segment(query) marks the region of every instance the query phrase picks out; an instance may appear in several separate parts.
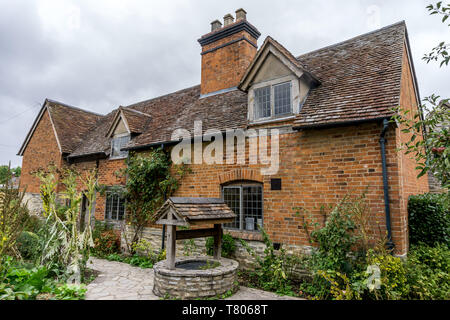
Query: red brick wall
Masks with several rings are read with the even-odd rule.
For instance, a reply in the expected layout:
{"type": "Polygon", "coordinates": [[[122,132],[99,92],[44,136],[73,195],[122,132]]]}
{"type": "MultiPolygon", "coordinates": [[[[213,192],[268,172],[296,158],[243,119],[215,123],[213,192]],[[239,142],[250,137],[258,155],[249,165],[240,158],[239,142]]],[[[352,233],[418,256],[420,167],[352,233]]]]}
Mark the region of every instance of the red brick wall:
{"type": "Polygon", "coordinates": [[[51,122],[48,111],[46,110],[38,124],[35,131],[28,144],[24,152],[22,160],[22,172],[20,182],[22,188],[27,187],[27,192],[34,193],[39,193],[39,179],[33,176],[31,173],[41,168],[46,169],[51,162],[59,168],[61,165],[62,157],[51,122]]]}
{"type": "MultiPolygon", "coordinates": [[[[179,196],[208,197],[221,197],[221,184],[241,180],[251,180],[263,183],[264,191],[264,226],[274,242],[296,245],[309,245],[307,236],[302,227],[303,221],[295,208],[302,207],[320,221],[322,221],[320,209],[321,205],[334,205],[347,194],[360,195],[367,189],[367,197],[371,210],[373,231],[378,233],[378,226],[385,230],[385,222],[381,160],[379,137],[382,127],[380,123],[374,123],[339,128],[310,130],[280,136],[280,169],[277,175],[263,177],[260,173],[261,165],[248,165],[244,166],[234,165],[191,165],[192,173],[186,176],[175,195],[179,196]],[[271,191],[270,178],[282,178],[282,191],[271,191]]],[[[387,145],[388,168],[390,172],[398,172],[394,142],[387,145]]],[[[395,193],[398,188],[395,177],[390,177],[391,183],[393,215],[400,212],[394,208],[399,205],[395,193]]],[[[395,233],[394,241],[402,241],[403,234],[395,233]]],[[[394,141],[392,129],[388,134],[388,138],[394,141]]],[[[244,235],[245,238],[257,238],[244,235]]]]}
{"type": "MultiPolygon", "coordinates": [[[[125,159],[112,160],[104,159],[98,161],[98,184],[106,186],[124,186],[126,182],[126,179],[117,176],[121,169],[125,168],[125,159]]],[[[105,208],[106,196],[99,193],[98,192],[96,196],[95,213],[95,218],[98,220],[104,220],[105,208]]],[[[71,164],[70,167],[76,170],[83,176],[85,174],[89,171],[97,167],[97,161],[90,161],[88,162],[83,162],[71,164]]],[[[83,184],[80,179],[78,185],[79,190],[83,190],[83,184]]]]}
{"type": "MultiPolygon", "coordinates": [[[[426,175],[417,180],[417,176],[420,171],[416,170],[417,165],[412,154],[406,156],[403,151],[399,153],[398,160],[399,176],[399,187],[400,197],[399,195],[400,218],[393,222],[400,233],[406,234],[405,240],[408,239],[408,221],[407,206],[409,196],[429,192],[429,187],[428,180],[426,175]]],[[[403,56],[402,77],[401,86],[400,105],[403,109],[410,110],[411,117],[418,112],[418,106],[413,83],[413,78],[405,46],[403,56]]],[[[396,142],[398,149],[404,143],[410,140],[411,134],[402,133],[402,127],[396,128],[396,142]]],[[[403,252],[408,251],[408,240],[403,243],[401,243],[403,252]]],[[[423,139],[418,137],[417,140],[423,139]]]]}
{"type": "MultiPolygon", "coordinates": [[[[257,49],[246,41],[242,40],[235,43],[202,55],[201,74],[201,94],[205,94],[237,86],[257,52],[257,49]]],[[[229,42],[240,38],[244,36],[256,45],[257,41],[247,31],[242,31],[207,45],[202,48],[202,52],[212,49],[229,42]]]]}

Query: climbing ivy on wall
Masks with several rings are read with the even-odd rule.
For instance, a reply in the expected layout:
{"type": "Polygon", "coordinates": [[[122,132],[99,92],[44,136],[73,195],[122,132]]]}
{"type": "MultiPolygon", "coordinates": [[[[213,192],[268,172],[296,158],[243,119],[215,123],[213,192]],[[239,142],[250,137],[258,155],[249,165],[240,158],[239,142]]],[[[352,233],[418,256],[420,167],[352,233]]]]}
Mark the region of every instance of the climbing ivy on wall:
{"type": "Polygon", "coordinates": [[[131,225],[134,233],[130,244],[136,243],[144,227],[149,223],[154,222],[155,214],[167,198],[171,196],[177,189],[180,181],[188,171],[184,165],[172,165],[170,156],[160,148],[145,154],[131,154],[126,161],[127,167],[121,171],[121,175],[127,178],[126,187],[123,194],[126,200],[126,209],[127,207],[126,219],[127,223],[131,225]]]}

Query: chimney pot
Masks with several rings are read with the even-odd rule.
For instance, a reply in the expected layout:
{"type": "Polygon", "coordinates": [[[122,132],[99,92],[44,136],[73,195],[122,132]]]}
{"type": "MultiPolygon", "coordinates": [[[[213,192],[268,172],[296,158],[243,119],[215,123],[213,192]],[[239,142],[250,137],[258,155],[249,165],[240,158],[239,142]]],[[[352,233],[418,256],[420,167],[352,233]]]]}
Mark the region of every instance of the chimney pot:
{"type": "Polygon", "coordinates": [[[247,12],[242,8],[236,10],[236,21],[241,20],[246,20],[246,16],[247,12]]]}
{"type": "Polygon", "coordinates": [[[211,31],[214,31],[221,28],[222,27],[222,23],[218,20],[213,20],[215,21],[211,22],[211,31]]]}
{"type": "Polygon", "coordinates": [[[233,23],[234,21],[234,17],[230,14],[228,14],[224,16],[224,26],[226,26],[233,23]]]}

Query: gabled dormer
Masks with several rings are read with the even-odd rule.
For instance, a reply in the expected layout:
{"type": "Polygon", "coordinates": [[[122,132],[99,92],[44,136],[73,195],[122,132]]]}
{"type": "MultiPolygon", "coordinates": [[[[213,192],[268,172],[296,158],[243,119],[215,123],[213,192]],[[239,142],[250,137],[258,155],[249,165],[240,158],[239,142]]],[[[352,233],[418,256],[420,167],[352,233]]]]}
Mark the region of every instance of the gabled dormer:
{"type": "Polygon", "coordinates": [[[128,157],[128,151],[121,150],[133,137],[142,133],[151,119],[150,115],[131,109],[119,107],[108,131],[107,132],[106,136],[111,139],[111,144],[110,159],[120,159],[128,157]]]}
{"type": "Polygon", "coordinates": [[[258,123],[288,119],[293,118],[300,112],[302,104],[306,101],[310,89],[317,87],[320,83],[292,54],[276,41],[268,36],[244,75],[239,85],[240,89],[248,93],[248,117],[249,123],[258,123]]]}

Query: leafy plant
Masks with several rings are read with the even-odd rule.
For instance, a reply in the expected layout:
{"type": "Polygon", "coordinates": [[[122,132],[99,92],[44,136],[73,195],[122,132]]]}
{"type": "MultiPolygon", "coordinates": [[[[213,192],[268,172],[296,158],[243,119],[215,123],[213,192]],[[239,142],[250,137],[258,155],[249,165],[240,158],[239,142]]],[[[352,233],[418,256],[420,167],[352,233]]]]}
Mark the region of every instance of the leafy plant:
{"type": "Polygon", "coordinates": [[[55,167],[50,167],[48,172],[41,171],[36,174],[41,182],[40,188],[44,211],[45,223],[42,229],[42,253],[40,259],[40,263],[50,268],[55,264],[61,267],[69,278],[69,282],[80,283],[83,279],[87,261],[90,254],[90,250],[94,245],[92,237],[91,219],[92,205],[94,201],[96,190],[96,172],[92,171],[88,172],[82,177],[72,170],[65,170],[58,172],[55,167]],[[86,219],[86,225],[81,229],[79,218],[79,209],[83,195],[88,201],[88,219],[86,219]],[[59,205],[56,192],[59,178],[62,178],[63,191],[60,194],[61,199],[65,200],[67,205],[63,206],[59,205]],[[80,179],[85,191],[81,192],[77,192],[77,183],[80,179]]]}
{"type": "Polygon", "coordinates": [[[130,256],[114,253],[106,256],[106,260],[126,263],[135,266],[142,268],[152,268],[154,264],[160,261],[165,259],[166,252],[163,250],[158,252],[153,250],[151,244],[146,239],[141,239],[133,245],[136,253],[130,256]]]}
{"type": "Polygon", "coordinates": [[[35,261],[38,257],[39,254],[40,240],[37,234],[27,231],[23,231],[17,240],[16,245],[19,252],[22,258],[28,260],[35,261]]]}
{"type": "MultiPolygon", "coordinates": [[[[423,59],[428,63],[431,61],[437,61],[441,58],[440,66],[448,65],[450,61],[450,56],[448,52],[450,48],[450,44],[446,44],[445,42],[441,42],[439,45],[433,48],[432,52],[424,56],[423,59]]],[[[442,17],[441,21],[444,23],[447,21],[450,15],[450,4],[442,5],[442,1],[436,2],[438,3],[427,5],[427,9],[431,15],[437,15],[442,17]]],[[[450,24],[447,25],[450,26],[450,24]]]]}
{"type": "MultiPolygon", "coordinates": [[[[428,172],[432,172],[435,177],[442,183],[443,188],[450,188],[450,159],[449,161],[450,151],[449,125],[450,123],[450,98],[441,98],[439,95],[433,94],[424,99],[424,104],[420,107],[418,112],[415,112],[411,115],[409,111],[402,108],[401,106],[393,109],[396,114],[391,121],[400,124],[402,132],[409,134],[409,140],[401,143],[401,147],[406,150],[405,154],[413,154],[419,171],[418,178],[424,175],[428,172]],[[423,139],[419,138],[423,135],[423,139]]],[[[427,63],[441,60],[440,67],[446,66],[450,63],[449,44],[444,41],[432,49],[431,53],[425,55],[423,58],[427,63]]],[[[450,4],[443,5],[441,0],[437,3],[428,5],[427,9],[431,15],[437,15],[442,17],[442,23],[446,22],[450,14],[450,4]]]]}
{"type": "Polygon", "coordinates": [[[446,245],[438,244],[434,247],[422,244],[411,247],[406,265],[408,281],[410,288],[408,299],[433,300],[450,300],[450,250],[446,245]]]}
{"type": "Polygon", "coordinates": [[[171,166],[170,156],[161,149],[151,151],[148,155],[136,154],[131,154],[126,161],[127,168],[118,173],[121,177],[127,176],[126,189],[123,196],[126,198],[127,213],[126,220],[134,228],[134,234],[130,242],[131,244],[129,250],[133,252],[132,244],[138,242],[141,233],[144,227],[154,219],[154,215],[164,202],[178,187],[179,181],[184,175],[186,171],[184,166],[171,166]]]}
{"type": "Polygon", "coordinates": [[[367,287],[363,282],[368,279],[365,273],[367,266],[367,254],[372,248],[377,248],[377,252],[386,252],[385,243],[385,238],[370,231],[369,223],[370,219],[370,208],[367,206],[365,192],[361,196],[355,197],[346,196],[327,214],[324,207],[320,208],[325,221],[321,224],[311,215],[308,219],[304,218],[304,227],[308,232],[313,249],[309,257],[305,257],[305,267],[312,272],[312,279],[300,285],[302,292],[319,299],[344,299],[348,298],[359,299],[361,294],[367,287]],[[355,292],[348,292],[351,288],[355,292]],[[310,219],[313,222],[307,223],[310,219]]]}
{"type": "Polygon", "coordinates": [[[241,240],[241,244],[247,251],[256,260],[255,271],[250,272],[250,276],[254,284],[258,287],[268,291],[274,291],[282,295],[294,295],[292,289],[291,282],[287,275],[287,270],[291,270],[294,260],[289,257],[284,249],[280,249],[279,252],[275,252],[273,244],[265,230],[261,227],[259,227],[263,237],[263,241],[265,245],[264,256],[260,257],[244,240],[241,240]]]}
{"type": "Polygon", "coordinates": [[[220,266],[220,262],[216,261],[210,262],[212,261],[207,260],[205,265],[204,266],[200,266],[199,269],[203,270],[207,270],[216,268],[220,266]]]}
{"type": "Polygon", "coordinates": [[[194,239],[188,239],[183,241],[183,254],[186,256],[190,256],[194,253],[197,248],[197,246],[194,239]]]}
{"type": "Polygon", "coordinates": [[[105,222],[96,220],[93,232],[93,236],[94,246],[92,250],[93,254],[99,257],[104,257],[111,254],[120,252],[120,238],[111,225],[105,222]]]}
{"type": "Polygon", "coordinates": [[[385,252],[377,253],[371,250],[369,251],[367,265],[376,265],[379,267],[381,274],[380,283],[380,287],[375,293],[375,297],[378,299],[398,300],[408,295],[409,289],[407,282],[406,270],[401,259],[393,256],[385,252]]]}
{"type": "Polygon", "coordinates": [[[35,266],[14,261],[12,257],[6,257],[4,268],[0,276],[0,300],[28,300],[37,299],[39,295],[47,295],[49,299],[74,300],[83,299],[86,291],[85,286],[71,285],[63,283],[59,283],[52,270],[47,269],[45,266],[35,266]]]}
{"type": "Polygon", "coordinates": [[[450,245],[450,198],[448,193],[444,194],[427,194],[415,196],[411,196],[408,203],[409,225],[409,236],[411,244],[426,243],[424,244],[433,245],[439,243],[450,245]]]}
{"type": "Polygon", "coordinates": [[[57,286],[52,293],[55,295],[55,299],[60,300],[83,300],[85,297],[85,293],[87,292],[87,288],[83,285],[67,284],[67,283],[60,286],[57,286]]]}
{"type": "Polygon", "coordinates": [[[21,167],[13,168],[11,168],[10,164],[8,165],[4,165],[0,166],[0,184],[6,184],[8,181],[8,184],[13,174],[17,177],[19,177],[21,174],[21,167]]]}
{"type": "Polygon", "coordinates": [[[444,188],[450,187],[450,135],[448,127],[450,123],[450,110],[449,99],[442,99],[441,101],[439,96],[433,95],[424,99],[431,106],[429,107],[425,104],[421,106],[421,110],[411,115],[409,110],[398,107],[393,109],[396,114],[392,118],[391,122],[397,122],[401,127],[402,132],[409,135],[410,139],[402,144],[400,149],[405,149],[405,155],[412,154],[417,164],[416,170],[419,170],[418,178],[424,176],[427,172],[431,172],[442,184],[444,188]],[[423,116],[426,112],[426,117],[423,116]]]}
{"type": "Polygon", "coordinates": [[[22,192],[12,186],[9,178],[7,178],[4,187],[0,189],[0,260],[6,254],[14,254],[16,249],[15,248],[16,241],[22,232],[27,222],[29,215],[27,205],[23,200],[26,191],[22,192]]]}
{"type": "MultiPolygon", "coordinates": [[[[235,240],[232,236],[228,234],[224,234],[222,238],[221,249],[221,255],[226,258],[231,258],[234,253],[236,249],[236,245],[235,240]]],[[[213,237],[208,237],[206,241],[206,250],[207,254],[211,256],[213,255],[214,239],[213,237]]]]}

